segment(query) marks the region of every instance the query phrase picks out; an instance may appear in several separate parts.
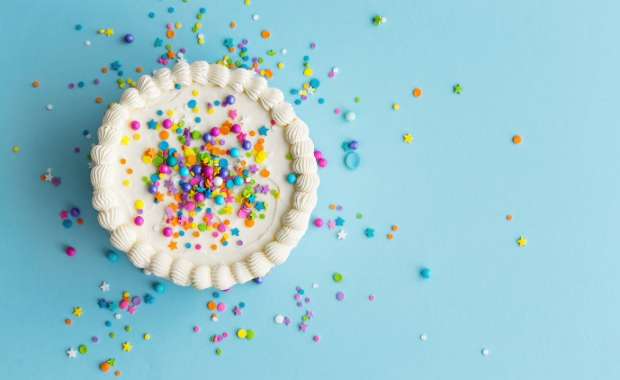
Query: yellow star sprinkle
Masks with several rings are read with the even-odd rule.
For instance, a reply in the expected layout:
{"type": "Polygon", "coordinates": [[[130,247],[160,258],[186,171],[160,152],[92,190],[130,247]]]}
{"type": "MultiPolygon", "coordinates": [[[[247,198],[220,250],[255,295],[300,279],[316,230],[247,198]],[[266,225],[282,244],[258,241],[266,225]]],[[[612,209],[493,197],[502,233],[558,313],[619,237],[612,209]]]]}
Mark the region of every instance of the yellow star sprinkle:
{"type": "Polygon", "coordinates": [[[123,145],[127,146],[131,140],[128,136],[124,136],[121,141],[123,145]]]}
{"type": "Polygon", "coordinates": [[[79,317],[81,317],[81,316],[83,313],[81,309],[81,307],[77,307],[79,308],[74,308],[74,310],[73,314],[79,317]]]}
{"type": "Polygon", "coordinates": [[[527,246],[527,239],[525,239],[522,237],[520,237],[520,239],[516,242],[520,245],[518,246],[527,246]]]}
{"type": "Polygon", "coordinates": [[[123,351],[128,351],[129,353],[133,347],[127,342],[123,344],[123,351]]]}
{"type": "Polygon", "coordinates": [[[112,29],[107,29],[105,32],[106,36],[109,37],[114,34],[114,30],[112,29]]]}
{"type": "Polygon", "coordinates": [[[233,208],[229,203],[224,209],[225,214],[227,215],[231,215],[233,212],[233,208]]]}
{"type": "Polygon", "coordinates": [[[404,134],[404,142],[409,143],[411,143],[414,139],[410,134],[406,134],[405,136],[404,134]]]}

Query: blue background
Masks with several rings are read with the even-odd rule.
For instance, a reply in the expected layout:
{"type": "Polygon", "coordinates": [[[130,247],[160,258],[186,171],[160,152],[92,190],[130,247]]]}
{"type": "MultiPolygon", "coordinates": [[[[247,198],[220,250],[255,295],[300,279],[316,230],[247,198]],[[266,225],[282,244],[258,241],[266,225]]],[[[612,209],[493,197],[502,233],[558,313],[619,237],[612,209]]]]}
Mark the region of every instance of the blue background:
{"type": "Polygon", "coordinates": [[[3,115],[0,161],[2,218],[0,218],[2,321],[0,322],[0,372],[2,378],[110,378],[98,365],[113,357],[124,378],[340,378],[525,379],[618,378],[619,308],[618,1],[0,1],[3,60],[1,60],[0,112],[3,115]],[[250,39],[250,55],[267,58],[265,66],[276,73],[270,84],[284,91],[288,102],[307,79],[303,76],[302,57],[309,54],[316,77],[322,81],[319,93],[295,110],[311,126],[311,138],[329,160],[329,167],[320,171],[319,204],[313,216],[345,219],[346,240],[337,240],[335,231],[311,227],[286,264],[273,270],[263,284],[238,286],[221,298],[230,308],[241,301],[248,305],[237,318],[229,310],[213,323],[205,303],[213,299],[212,290],[198,291],[169,284],[153,305],[141,306],[108,329],[103,322],[113,317],[97,306],[102,280],[112,285],[107,297],[120,300],[123,290],[137,296],[151,292],[155,278],[145,276],[122,255],[117,264],[107,260],[109,236],[96,222],[86,158],[91,142],[96,142],[96,131],[108,102],[119,100],[114,73],[102,74],[100,69],[119,59],[127,77],[137,80],[136,67],[159,69],[156,58],[166,50],[153,47],[156,36],[165,39],[165,23],[183,23],[172,43],[176,52],[183,46],[189,62],[201,58],[213,63],[226,54],[223,39],[250,39]],[[313,299],[309,309],[317,315],[304,334],[295,325],[306,310],[295,307],[295,287],[299,285],[313,299]],[[347,171],[341,144],[354,138],[360,142],[363,165],[358,172],[347,171]],[[58,213],[77,205],[86,224],[64,230],[58,213]],[[252,341],[231,338],[214,345],[208,338],[226,331],[253,329],[258,336],[252,341]],[[191,28],[200,7],[208,8],[202,30],[207,42],[200,47],[191,28]],[[49,166],[63,181],[59,187],[39,180],[49,166]],[[67,360],[66,350],[87,344],[89,353],[67,360]],[[352,123],[334,114],[334,108],[357,113],[352,123]],[[289,327],[272,322],[279,313],[294,321],[289,327]],[[424,281],[418,273],[424,266],[433,269],[433,278],[424,281]],[[267,50],[289,50],[286,56],[267,57],[267,50]],[[370,19],[379,13],[388,21],[376,27],[370,19]],[[135,34],[133,45],[120,41],[125,32],[135,34]],[[67,84],[85,81],[85,88],[69,90],[67,84]],[[114,28],[110,38],[97,34],[98,29],[114,28]],[[63,253],[69,244],[77,249],[75,258],[63,253]],[[375,228],[374,240],[364,237],[365,228],[375,228]],[[336,271],[345,275],[342,284],[330,278],[336,271]],[[128,354],[120,345],[128,340],[135,347],[128,354]],[[511,144],[515,133],[524,137],[522,145],[511,144]],[[416,140],[411,145],[401,142],[407,132],[416,140]],[[416,100],[411,91],[418,86],[425,92],[416,100]],[[334,66],[340,69],[334,80],[326,76],[334,66]],[[80,305],[85,314],[80,318],[70,315],[80,305]],[[451,87],[460,82],[464,93],[456,95],[451,87]],[[518,237],[529,239],[527,247],[517,247],[518,237]],[[260,38],[260,30],[273,32],[270,40],[260,38]],[[330,203],[344,206],[341,212],[329,210],[330,203]],[[343,303],[335,300],[338,290],[347,296],[343,303]],[[90,130],[94,140],[85,140],[82,131],[90,130]],[[388,241],[394,223],[401,229],[388,241]]]}

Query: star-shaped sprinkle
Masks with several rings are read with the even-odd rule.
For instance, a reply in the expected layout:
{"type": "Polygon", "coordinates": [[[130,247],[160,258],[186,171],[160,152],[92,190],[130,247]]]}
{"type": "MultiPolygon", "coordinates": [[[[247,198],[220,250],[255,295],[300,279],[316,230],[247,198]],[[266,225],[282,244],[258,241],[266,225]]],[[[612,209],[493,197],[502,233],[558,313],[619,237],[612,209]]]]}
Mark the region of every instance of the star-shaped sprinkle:
{"type": "Polygon", "coordinates": [[[116,61],[111,64],[111,68],[114,70],[118,71],[122,65],[118,60],[116,61]]]}
{"type": "Polygon", "coordinates": [[[109,37],[114,34],[114,30],[112,29],[106,29],[105,33],[107,37],[109,37]]]}
{"type": "Polygon", "coordinates": [[[81,307],[77,307],[79,308],[74,308],[74,310],[73,314],[79,317],[83,314],[83,310],[82,312],[81,307]]]}
{"type": "Polygon", "coordinates": [[[61,211],[60,216],[62,220],[67,219],[68,217],[68,212],[66,210],[62,210],[64,211],[61,211]]]}
{"type": "Polygon", "coordinates": [[[239,236],[239,229],[237,228],[235,228],[231,230],[231,235],[234,236],[239,236]]]}
{"type": "Polygon", "coordinates": [[[108,284],[104,281],[102,285],[100,287],[102,291],[102,292],[109,291],[109,284],[108,284]]]}
{"type": "Polygon", "coordinates": [[[328,226],[330,230],[335,229],[336,225],[336,222],[330,220],[328,223],[328,226]]]}
{"type": "Polygon", "coordinates": [[[111,366],[115,366],[116,362],[116,359],[111,359],[106,362],[111,366]]]}
{"type": "Polygon", "coordinates": [[[49,173],[45,175],[45,181],[52,181],[53,177],[54,178],[51,174],[52,173],[49,173]]]}
{"type": "Polygon", "coordinates": [[[233,207],[229,204],[228,203],[224,209],[224,213],[227,215],[229,215],[233,214],[233,207]]]}
{"type": "Polygon", "coordinates": [[[128,136],[124,136],[121,141],[123,145],[127,146],[131,140],[128,136]]]}
{"type": "Polygon", "coordinates": [[[265,210],[265,202],[257,202],[255,207],[257,211],[260,211],[258,212],[265,210]]]}
{"type": "Polygon", "coordinates": [[[147,304],[153,304],[155,302],[155,298],[152,295],[148,294],[144,297],[144,302],[147,304]]]}
{"type": "Polygon", "coordinates": [[[456,84],[454,87],[454,93],[458,94],[460,95],[463,89],[462,88],[460,84],[456,84]]]}
{"type": "Polygon", "coordinates": [[[314,316],[313,312],[309,310],[307,310],[307,315],[305,316],[309,319],[313,318],[314,316]]]}
{"type": "Polygon", "coordinates": [[[159,38],[157,38],[155,42],[155,47],[159,47],[163,46],[163,41],[164,43],[163,39],[159,38]]]}
{"type": "Polygon", "coordinates": [[[342,230],[337,234],[338,236],[338,240],[342,240],[346,239],[347,233],[342,230]]]}
{"type": "Polygon", "coordinates": [[[268,185],[264,185],[262,191],[262,193],[266,195],[267,194],[270,192],[270,189],[268,185]]]}
{"type": "Polygon", "coordinates": [[[304,332],[307,331],[308,325],[304,322],[299,325],[300,331],[304,332]]]}
{"type": "Polygon", "coordinates": [[[53,179],[51,181],[53,185],[58,186],[61,184],[61,178],[59,177],[53,177],[53,179]]]}
{"type": "Polygon", "coordinates": [[[237,306],[235,306],[235,308],[233,310],[234,315],[237,316],[242,315],[242,309],[237,306]]]}
{"type": "Polygon", "coordinates": [[[343,142],[342,147],[342,149],[346,152],[348,152],[352,149],[349,146],[349,142],[343,142]]]}
{"type": "Polygon", "coordinates": [[[176,54],[174,51],[170,50],[166,53],[165,53],[168,57],[168,59],[174,59],[174,58],[176,54]]]}
{"type": "Polygon", "coordinates": [[[267,136],[268,134],[268,128],[265,128],[267,127],[263,125],[262,127],[258,129],[261,136],[267,136]]]}
{"type": "Polygon", "coordinates": [[[378,15],[373,18],[373,23],[376,25],[382,25],[380,24],[384,22],[383,20],[383,17],[379,15],[378,15]]]}
{"type": "Polygon", "coordinates": [[[409,143],[411,143],[414,139],[410,134],[406,134],[405,136],[404,134],[404,142],[409,143]]]}
{"type": "Polygon", "coordinates": [[[290,318],[289,317],[285,317],[284,322],[287,326],[289,326],[291,322],[290,318]]]}
{"type": "Polygon", "coordinates": [[[240,132],[237,136],[238,141],[241,143],[242,143],[246,140],[247,134],[246,134],[242,132],[240,132]]]}
{"type": "Polygon", "coordinates": [[[128,351],[129,353],[133,347],[127,342],[123,344],[123,351],[128,351]]]}
{"type": "Polygon", "coordinates": [[[527,246],[527,239],[526,239],[522,237],[519,238],[521,239],[517,240],[517,242],[519,245],[520,246],[527,246]]]}
{"type": "Polygon", "coordinates": [[[345,220],[340,217],[339,217],[334,221],[336,222],[336,226],[343,226],[345,221],[345,220]]]}
{"type": "Polygon", "coordinates": [[[153,119],[150,121],[146,123],[149,125],[149,129],[151,129],[155,130],[157,125],[157,122],[153,119]]]}
{"type": "Polygon", "coordinates": [[[108,309],[113,312],[117,310],[118,309],[118,305],[114,302],[110,302],[108,305],[108,309]]]}
{"type": "Polygon", "coordinates": [[[177,242],[173,241],[171,241],[171,242],[168,246],[171,251],[173,251],[177,249],[178,249],[177,244],[177,242]]]}
{"type": "Polygon", "coordinates": [[[257,171],[258,172],[259,169],[257,165],[250,165],[250,170],[254,175],[257,171]]]}
{"type": "Polygon", "coordinates": [[[238,115],[238,111],[236,110],[230,110],[229,113],[229,117],[234,120],[235,119],[236,119],[238,115]]]}
{"type": "Polygon", "coordinates": [[[99,307],[101,308],[105,308],[107,307],[107,303],[105,299],[100,299],[98,302],[99,307]]]}
{"type": "Polygon", "coordinates": [[[155,199],[159,202],[163,202],[164,198],[164,195],[162,193],[158,193],[155,195],[155,199]]]}
{"type": "Polygon", "coordinates": [[[95,163],[91,161],[92,162],[88,162],[87,164],[89,169],[91,169],[97,165],[95,163]]]}
{"type": "Polygon", "coordinates": [[[242,116],[238,123],[244,125],[244,126],[250,124],[251,118],[247,116],[242,116]]]}
{"type": "Polygon", "coordinates": [[[224,46],[225,46],[229,49],[234,47],[234,43],[233,39],[229,38],[224,41],[224,46]]]}
{"type": "Polygon", "coordinates": [[[131,305],[128,309],[128,312],[133,315],[137,310],[137,308],[136,307],[132,305],[132,307],[131,305]]]}
{"type": "Polygon", "coordinates": [[[375,236],[375,234],[374,236],[375,230],[373,229],[370,228],[366,229],[365,233],[368,238],[371,238],[375,236]]]}
{"type": "Polygon", "coordinates": [[[69,358],[76,358],[76,354],[78,352],[72,348],[68,351],[65,352],[67,353],[69,358]]]}

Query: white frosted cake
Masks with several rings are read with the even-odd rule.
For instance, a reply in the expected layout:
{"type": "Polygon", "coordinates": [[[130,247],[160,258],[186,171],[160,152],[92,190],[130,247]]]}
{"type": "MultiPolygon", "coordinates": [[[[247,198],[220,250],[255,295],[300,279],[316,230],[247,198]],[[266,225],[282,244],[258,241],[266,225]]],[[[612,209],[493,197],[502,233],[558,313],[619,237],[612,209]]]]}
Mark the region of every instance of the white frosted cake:
{"type": "Polygon", "coordinates": [[[152,76],[142,76],[135,87],[124,92],[119,103],[109,107],[98,131],[99,145],[92,147],[91,156],[95,165],[90,172],[94,189],[93,202],[101,226],[110,232],[112,246],[126,253],[134,265],[177,284],[202,289],[213,287],[222,290],[266,275],[273,266],[284,263],[307,229],[311,213],[316,205],[319,180],[314,150],[307,125],[297,117],[280,90],[268,86],[264,78],[242,68],[231,70],[226,66],[199,61],[190,64],[181,59],[172,70],[163,67],[152,76]]]}

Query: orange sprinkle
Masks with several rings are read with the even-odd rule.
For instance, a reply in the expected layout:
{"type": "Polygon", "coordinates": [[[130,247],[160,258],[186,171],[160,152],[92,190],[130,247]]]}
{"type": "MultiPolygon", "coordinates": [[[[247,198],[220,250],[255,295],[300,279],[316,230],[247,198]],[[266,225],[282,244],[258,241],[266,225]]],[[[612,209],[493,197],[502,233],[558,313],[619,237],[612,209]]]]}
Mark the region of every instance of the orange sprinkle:
{"type": "Polygon", "coordinates": [[[187,159],[188,163],[193,165],[194,164],[196,163],[196,159],[197,160],[195,155],[194,155],[187,157],[187,159]]]}
{"type": "Polygon", "coordinates": [[[512,221],[513,220],[513,216],[512,215],[508,215],[507,218],[508,221],[512,221]]]}
{"type": "Polygon", "coordinates": [[[336,205],[333,204],[328,207],[332,210],[335,210],[336,209],[336,205]]]}
{"type": "Polygon", "coordinates": [[[209,310],[215,310],[217,308],[217,304],[213,301],[212,301],[208,303],[207,306],[209,310]]]}
{"type": "Polygon", "coordinates": [[[233,47],[232,46],[229,50],[229,52],[234,53],[235,52],[235,48],[233,47]]]}
{"type": "Polygon", "coordinates": [[[264,30],[261,34],[261,36],[265,39],[267,39],[271,37],[271,34],[268,30],[264,30]]]}
{"type": "Polygon", "coordinates": [[[230,223],[230,222],[227,218],[225,221],[224,219],[224,223],[227,227],[230,223]]]}
{"type": "Polygon", "coordinates": [[[33,84],[34,87],[38,87],[39,86],[39,82],[37,81],[36,80],[33,84]]]}
{"type": "Polygon", "coordinates": [[[127,174],[133,174],[133,170],[130,168],[131,169],[127,169],[127,174]]]}
{"type": "Polygon", "coordinates": [[[249,228],[253,227],[255,223],[253,219],[246,219],[245,222],[245,226],[249,228]]]}
{"type": "Polygon", "coordinates": [[[241,160],[241,164],[243,167],[247,165],[247,163],[244,159],[242,162],[241,160]]]}
{"type": "Polygon", "coordinates": [[[178,232],[175,232],[173,236],[175,237],[173,238],[179,238],[179,236],[180,236],[178,232]]]}
{"type": "Polygon", "coordinates": [[[166,34],[169,39],[170,37],[170,39],[174,38],[175,34],[174,30],[170,29],[169,29],[166,34]]]}
{"type": "Polygon", "coordinates": [[[392,228],[393,231],[398,231],[398,226],[394,225],[392,228]]]}
{"type": "Polygon", "coordinates": [[[82,225],[84,223],[83,219],[78,219],[77,223],[80,225],[82,225]]]}
{"type": "Polygon", "coordinates": [[[102,71],[103,73],[107,73],[108,71],[108,70],[105,66],[103,69],[102,67],[102,71]]]}
{"type": "Polygon", "coordinates": [[[121,376],[121,372],[120,371],[116,371],[115,374],[115,376],[120,377],[121,376]]]}
{"type": "Polygon", "coordinates": [[[126,159],[122,158],[120,161],[120,162],[122,165],[126,164],[126,159]]]}
{"type": "Polygon", "coordinates": [[[100,367],[102,371],[106,372],[110,370],[111,366],[106,362],[104,363],[102,363],[100,367]]]}
{"type": "Polygon", "coordinates": [[[230,131],[229,127],[225,125],[223,125],[222,127],[221,125],[220,131],[222,135],[228,135],[230,131]]]}
{"type": "Polygon", "coordinates": [[[255,147],[256,151],[260,152],[264,150],[264,146],[261,144],[256,144],[255,147]]]}
{"type": "Polygon", "coordinates": [[[252,135],[252,137],[256,135],[256,132],[255,131],[250,131],[249,133],[251,137],[252,135]]]}
{"type": "Polygon", "coordinates": [[[196,232],[193,233],[193,236],[197,238],[200,236],[200,233],[196,231],[196,232]]]}
{"type": "Polygon", "coordinates": [[[222,151],[218,148],[216,147],[215,146],[212,150],[213,155],[219,156],[221,152],[222,151]]]}
{"type": "Polygon", "coordinates": [[[218,223],[213,223],[213,225],[212,225],[214,229],[217,229],[219,225],[218,223]]]}
{"type": "Polygon", "coordinates": [[[258,68],[259,66],[259,64],[258,63],[254,63],[253,66],[253,68],[258,68]]]}
{"type": "Polygon", "coordinates": [[[68,319],[64,322],[68,325],[71,325],[72,323],[73,322],[69,319],[68,319]]]}
{"type": "Polygon", "coordinates": [[[388,234],[388,236],[387,236],[389,240],[392,240],[393,239],[393,235],[392,234],[388,234]]]}
{"type": "Polygon", "coordinates": [[[522,141],[522,137],[518,135],[517,135],[513,137],[513,143],[516,144],[520,144],[522,141]]]}
{"type": "Polygon", "coordinates": [[[217,245],[213,244],[212,246],[211,244],[211,249],[213,250],[217,250],[218,246],[217,248],[217,245]]]}
{"type": "Polygon", "coordinates": [[[99,96],[96,100],[97,103],[101,103],[103,99],[100,97],[99,96]]]}
{"type": "Polygon", "coordinates": [[[266,178],[269,177],[270,173],[268,170],[264,169],[260,172],[261,177],[262,177],[266,178]]]}
{"type": "Polygon", "coordinates": [[[140,73],[144,70],[140,67],[139,67],[135,70],[139,73],[140,73]]]}
{"type": "Polygon", "coordinates": [[[232,22],[230,25],[231,28],[236,28],[236,23],[232,22]]]}
{"type": "Polygon", "coordinates": [[[260,144],[264,144],[265,140],[263,138],[259,138],[258,143],[260,144]]]}
{"type": "Polygon", "coordinates": [[[413,93],[414,97],[418,98],[422,96],[422,90],[418,88],[414,89],[413,93]]]}
{"type": "Polygon", "coordinates": [[[167,131],[164,131],[160,132],[159,136],[161,140],[167,140],[169,137],[169,132],[167,131]]]}
{"type": "Polygon", "coordinates": [[[235,69],[236,66],[234,64],[230,64],[229,67],[231,69],[235,69]]]}
{"type": "Polygon", "coordinates": [[[273,73],[272,70],[268,69],[265,72],[265,76],[269,79],[271,79],[273,77],[273,73]]]}
{"type": "Polygon", "coordinates": [[[45,175],[41,175],[40,179],[43,181],[47,180],[46,179],[46,176],[45,175]]]}

